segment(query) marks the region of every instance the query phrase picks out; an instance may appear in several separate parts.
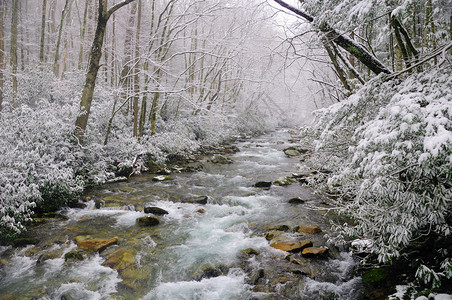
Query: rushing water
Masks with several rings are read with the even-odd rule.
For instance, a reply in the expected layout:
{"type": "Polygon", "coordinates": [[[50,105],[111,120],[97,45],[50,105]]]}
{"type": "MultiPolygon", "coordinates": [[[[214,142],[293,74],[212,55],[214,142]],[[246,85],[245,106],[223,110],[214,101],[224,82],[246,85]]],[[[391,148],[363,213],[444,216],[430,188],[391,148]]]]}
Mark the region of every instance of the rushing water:
{"type": "MultiPolygon", "coordinates": [[[[221,165],[203,161],[204,170],[194,173],[172,174],[174,181],[153,182],[151,173],[132,178],[128,182],[105,185],[89,191],[86,196],[90,200],[86,209],[67,209],[62,212],[69,220],[52,220],[31,228],[27,235],[39,238],[39,244],[20,248],[0,247],[0,299],[117,299],[358,299],[361,282],[359,277],[353,278],[354,261],[350,254],[332,252],[329,259],[304,259],[305,265],[293,264],[284,259],[287,253],[270,247],[264,236],[265,226],[285,224],[291,227],[302,224],[316,224],[328,233],[328,221],[323,212],[307,209],[306,205],[288,205],[289,198],[298,197],[307,199],[310,206],[321,206],[322,200],[313,195],[310,190],[298,184],[283,187],[273,186],[268,190],[255,188],[253,183],[264,180],[273,181],[278,177],[290,175],[305,168],[298,158],[287,158],[281,150],[289,145],[290,133],[283,130],[239,143],[240,152],[230,156],[234,163],[221,165]],[[64,260],[65,254],[77,249],[75,236],[90,238],[105,238],[118,237],[118,243],[98,254],[84,252],[84,260],[64,260]],[[146,202],[170,212],[159,218],[161,222],[159,226],[142,228],[136,224],[136,219],[146,215],[141,211],[146,202]],[[129,255],[123,266],[110,267],[106,262],[118,249],[129,255]],[[188,197],[208,195],[208,203],[204,205],[178,202],[188,197]],[[251,247],[261,254],[246,256],[240,251],[251,247]],[[95,200],[105,202],[105,207],[95,209],[95,200]],[[256,279],[251,278],[260,272],[264,273],[256,279]],[[201,207],[205,213],[198,212],[201,207]]],[[[324,246],[325,240],[321,234],[309,236],[316,246],[324,246]]]]}

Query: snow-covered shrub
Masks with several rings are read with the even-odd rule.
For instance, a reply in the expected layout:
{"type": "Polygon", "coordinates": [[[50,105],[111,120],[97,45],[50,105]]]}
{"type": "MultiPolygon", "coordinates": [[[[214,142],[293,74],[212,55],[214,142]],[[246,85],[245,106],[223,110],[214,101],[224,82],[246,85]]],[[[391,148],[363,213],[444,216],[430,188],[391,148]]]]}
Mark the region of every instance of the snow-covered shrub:
{"type": "Polygon", "coordinates": [[[0,138],[1,142],[0,153],[0,237],[15,236],[24,229],[24,223],[30,218],[33,208],[51,203],[43,203],[43,198],[47,201],[62,205],[66,197],[79,193],[82,189],[83,183],[76,175],[72,164],[78,155],[70,141],[72,128],[59,113],[70,110],[70,107],[60,107],[41,100],[34,109],[24,105],[10,112],[3,112],[0,119],[0,138]]]}
{"type": "Polygon", "coordinates": [[[436,251],[434,255],[437,262],[419,262],[417,275],[427,282],[437,286],[442,279],[451,277],[452,271],[450,262],[444,263],[451,254],[447,248],[447,240],[451,238],[452,185],[452,71],[450,67],[419,74],[415,74],[396,84],[377,78],[347,100],[318,112],[319,121],[316,126],[322,131],[317,146],[322,158],[320,163],[327,164],[327,160],[340,163],[331,163],[327,166],[335,172],[327,182],[328,189],[342,196],[339,213],[353,217],[355,225],[340,224],[335,227],[340,233],[338,239],[345,237],[371,239],[372,243],[366,250],[375,254],[381,263],[388,263],[400,257],[407,248],[414,247],[435,236],[437,249],[430,249],[425,251],[436,251]],[[446,244],[445,249],[438,245],[446,244]]]}

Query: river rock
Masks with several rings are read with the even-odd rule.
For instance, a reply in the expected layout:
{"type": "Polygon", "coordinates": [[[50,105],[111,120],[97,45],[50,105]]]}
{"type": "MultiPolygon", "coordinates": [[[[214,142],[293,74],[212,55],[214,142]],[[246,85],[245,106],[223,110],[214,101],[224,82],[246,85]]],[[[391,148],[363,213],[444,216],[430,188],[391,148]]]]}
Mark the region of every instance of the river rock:
{"type": "Polygon", "coordinates": [[[299,197],[293,197],[295,198],[291,198],[288,202],[288,203],[293,204],[301,204],[305,203],[305,200],[304,200],[299,197]]]}
{"type": "Polygon", "coordinates": [[[208,196],[199,196],[195,197],[192,197],[186,198],[182,200],[181,201],[181,202],[186,203],[200,204],[203,205],[207,204],[208,200],[208,196]]]}
{"type": "Polygon", "coordinates": [[[307,257],[316,257],[323,256],[328,252],[328,248],[324,247],[318,248],[320,247],[309,247],[302,250],[302,256],[307,257]]]}
{"type": "Polygon", "coordinates": [[[198,209],[195,211],[202,214],[206,213],[206,210],[202,208],[198,209]]]}
{"type": "Polygon", "coordinates": [[[65,254],[64,257],[65,261],[72,260],[84,260],[83,254],[81,252],[74,250],[65,254]]]}
{"type": "Polygon", "coordinates": [[[132,265],[136,262],[135,256],[136,254],[136,250],[132,249],[127,250],[123,248],[120,248],[114,252],[108,255],[107,254],[106,261],[101,265],[109,267],[115,270],[122,270],[132,265]]]}
{"type": "Polygon", "coordinates": [[[284,232],[284,231],[277,230],[273,230],[265,233],[265,238],[268,240],[272,240],[279,236],[280,236],[285,233],[284,232]]]}
{"type": "Polygon", "coordinates": [[[34,245],[38,244],[39,241],[35,238],[17,238],[12,241],[12,242],[15,247],[23,247],[29,245],[34,245]]]}
{"type": "Polygon", "coordinates": [[[80,249],[84,249],[96,252],[101,252],[107,248],[107,247],[117,243],[119,238],[115,237],[114,238],[104,239],[97,238],[88,240],[84,240],[77,243],[77,245],[80,249]]]}
{"type": "Polygon", "coordinates": [[[169,176],[163,175],[158,175],[160,176],[156,176],[152,178],[152,181],[167,181],[174,180],[174,178],[169,176]]]}
{"type": "Polygon", "coordinates": [[[241,253],[249,256],[254,255],[256,256],[260,254],[260,252],[252,248],[248,248],[240,251],[241,253]]]}
{"type": "Polygon", "coordinates": [[[273,182],[273,184],[281,186],[286,186],[292,184],[294,182],[293,179],[286,177],[281,177],[277,179],[273,182]]]}
{"type": "Polygon", "coordinates": [[[297,252],[301,251],[305,248],[310,247],[314,244],[309,240],[300,240],[302,241],[290,242],[275,242],[269,245],[273,248],[289,252],[297,252]]]}
{"type": "Polygon", "coordinates": [[[212,163],[219,164],[232,164],[233,162],[232,160],[222,155],[215,155],[214,157],[209,160],[208,161],[212,163]]]}
{"type": "Polygon", "coordinates": [[[59,253],[55,251],[56,252],[48,252],[41,254],[38,258],[36,262],[36,265],[40,265],[46,261],[50,259],[55,259],[60,257],[62,253],[59,253]]]}
{"type": "Polygon", "coordinates": [[[272,184],[272,182],[268,181],[260,181],[254,184],[256,185],[253,186],[260,188],[270,188],[272,184]]]}
{"type": "Polygon", "coordinates": [[[277,231],[289,231],[290,229],[291,228],[287,225],[270,225],[266,227],[266,230],[277,231]]]}
{"type": "Polygon", "coordinates": [[[145,207],[144,208],[144,213],[150,213],[156,215],[163,215],[168,214],[168,211],[165,210],[161,208],[153,206],[147,206],[145,207]]]}
{"type": "Polygon", "coordinates": [[[257,285],[260,279],[265,277],[265,273],[264,269],[259,269],[251,276],[250,280],[253,285],[257,285]]]}
{"type": "Polygon", "coordinates": [[[315,225],[298,225],[300,226],[296,226],[294,229],[295,232],[304,233],[314,234],[321,233],[322,231],[319,226],[315,225]]]}
{"type": "Polygon", "coordinates": [[[136,219],[139,226],[143,226],[141,227],[148,226],[155,226],[159,224],[160,223],[159,219],[156,218],[151,216],[146,216],[144,217],[140,217],[136,219]]]}
{"type": "Polygon", "coordinates": [[[287,156],[292,157],[298,156],[302,154],[298,151],[294,149],[287,149],[285,150],[284,151],[284,152],[287,156]]]}

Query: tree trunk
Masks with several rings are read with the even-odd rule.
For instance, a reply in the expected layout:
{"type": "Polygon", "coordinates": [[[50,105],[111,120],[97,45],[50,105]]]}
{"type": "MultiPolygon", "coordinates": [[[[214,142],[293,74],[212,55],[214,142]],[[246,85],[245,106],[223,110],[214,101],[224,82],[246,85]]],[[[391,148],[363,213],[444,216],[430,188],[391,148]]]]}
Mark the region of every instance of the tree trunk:
{"type": "Polygon", "coordinates": [[[18,88],[17,77],[17,48],[18,26],[18,0],[12,0],[12,10],[11,37],[10,54],[11,58],[10,59],[12,71],[13,95],[12,104],[13,108],[17,108],[17,92],[18,88]]]}
{"type": "Polygon", "coordinates": [[[54,74],[57,78],[58,75],[59,67],[58,60],[59,62],[59,52],[61,41],[62,31],[63,33],[64,21],[65,15],[66,15],[69,2],[69,0],[66,0],[65,5],[62,12],[61,17],[58,34],[56,47],[55,52],[54,64],[53,69],[54,74]]]}
{"type": "MultiPolygon", "coordinates": [[[[334,42],[348,52],[354,56],[372,71],[376,74],[385,73],[390,74],[391,72],[374,56],[365,48],[360,44],[354,41],[348,37],[342,34],[340,34],[333,29],[328,24],[324,23],[319,28],[320,31],[324,33],[329,40],[334,42]]],[[[312,23],[315,19],[302,11],[280,0],[273,0],[277,3],[283,7],[290,10],[299,16],[312,23]]]]}
{"type": "Polygon", "coordinates": [[[81,70],[82,68],[83,62],[83,58],[84,46],[85,36],[87,21],[87,16],[90,0],[85,0],[85,5],[84,9],[83,22],[80,33],[80,41],[79,52],[78,65],[78,69],[81,70]]]}
{"type": "Polygon", "coordinates": [[[90,112],[92,100],[98,72],[100,66],[99,63],[102,55],[101,50],[102,49],[106,26],[108,20],[113,12],[135,0],[125,0],[116,4],[107,11],[107,0],[99,0],[98,17],[97,25],[93,42],[91,48],[89,66],[80,103],[80,111],[75,123],[75,133],[80,143],[82,143],[86,129],[90,112]]]}
{"type": "Polygon", "coordinates": [[[4,60],[4,21],[5,7],[6,5],[5,0],[0,0],[0,113],[2,109],[3,97],[4,76],[4,67],[5,69],[4,60]]]}
{"type": "Polygon", "coordinates": [[[140,51],[139,47],[140,33],[141,17],[141,13],[142,5],[141,0],[138,0],[138,10],[136,31],[135,52],[135,57],[136,63],[135,61],[134,80],[134,84],[133,107],[133,136],[136,137],[138,136],[138,122],[139,104],[138,106],[139,100],[139,61],[140,51]]]}
{"type": "Polygon", "coordinates": [[[44,62],[44,54],[45,38],[45,34],[46,16],[46,12],[47,0],[43,0],[42,15],[41,24],[41,28],[40,47],[40,51],[39,58],[40,64],[43,64],[44,62]]]}

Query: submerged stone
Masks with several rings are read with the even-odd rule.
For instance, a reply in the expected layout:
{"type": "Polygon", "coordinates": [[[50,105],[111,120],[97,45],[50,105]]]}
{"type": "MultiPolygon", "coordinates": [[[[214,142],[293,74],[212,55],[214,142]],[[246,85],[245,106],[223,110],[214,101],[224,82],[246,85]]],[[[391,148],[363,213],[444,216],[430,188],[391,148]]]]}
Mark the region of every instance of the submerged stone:
{"type": "Polygon", "coordinates": [[[315,225],[300,225],[294,228],[295,232],[304,233],[314,234],[321,233],[322,231],[319,226],[315,225]]]}
{"type": "Polygon", "coordinates": [[[151,216],[145,216],[147,217],[143,217],[137,218],[137,222],[139,226],[155,226],[159,224],[160,223],[159,219],[156,218],[151,216]]]}
{"type": "Polygon", "coordinates": [[[96,252],[101,252],[107,248],[109,246],[117,243],[119,238],[115,237],[114,238],[106,239],[94,238],[96,239],[85,240],[78,242],[77,245],[80,249],[84,249],[96,252]]]}
{"type": "Polygon", "coordinates": [[[147,206],[145,207],[144,208],[144,213],[151,213],[155,215],[163,215],[168,214],[168,211],[165,210],[161,208],[153,206],[147,206]]]}
{"type": "Polygon", "coordinates": [[[265,235],[266,240],[272,240],[281,235],[284,234],[284,231],[276,230],[271,230],[273,231],[266,232],[265,235]]]}
{"type": "Polygon", "coordinates": [[[293,179],[286,177],[281,177],[277,179],[273,182],[273,184],[281,186],[286,186],[291,184],[295,181],[293,179]]]}
{"type": "Polygon", "coordinates": [[[273,248],[289,252],[297,252],[301,251],[305,248],[310,247],[312,246],[312,242],[309,240],[300,240],[302,241],[290,242],[275,242],[269,245],[273,248]]]}

